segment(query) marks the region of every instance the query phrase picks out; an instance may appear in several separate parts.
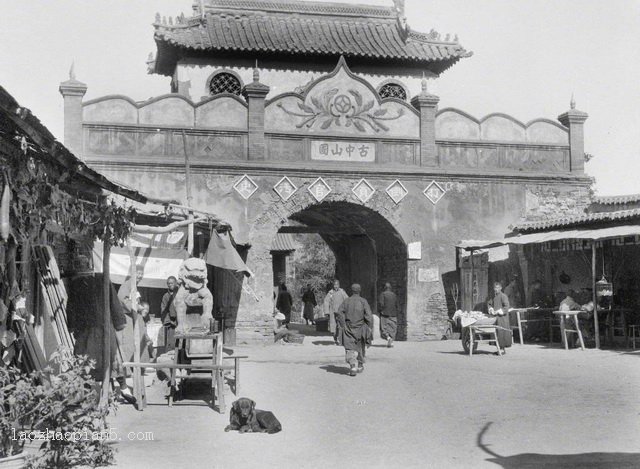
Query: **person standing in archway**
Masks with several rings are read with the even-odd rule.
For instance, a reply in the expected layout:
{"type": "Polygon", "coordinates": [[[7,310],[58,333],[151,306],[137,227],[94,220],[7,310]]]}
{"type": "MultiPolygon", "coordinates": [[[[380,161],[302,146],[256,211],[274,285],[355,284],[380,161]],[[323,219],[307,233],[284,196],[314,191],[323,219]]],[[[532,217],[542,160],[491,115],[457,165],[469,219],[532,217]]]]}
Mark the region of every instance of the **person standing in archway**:
{"type": "Polygon", "coordinates": [[[346,299],[340,307],[336,315],[336,319],[340,327],[340,332],[342,336],[342,343],[345,349],[346,361],[350,367],[350,376],[354,376],[364,370],[365,355],[366,347],[371,344],[372,338],[373,316],[367,300],[360,296],[361,288],[359,284],[353,284],[351,288],[352,290],[352,296],[346,299]]]}
{"type": "Polygon", "coordinates": [[[293,301],[291,295],[287,290],[286,286],[283,282],[280,286],[280,290],[276,302],[276,308],[285,316],[285,320],[283,322],[283,326],[288,327],[290,323],[291,319],[291,313],[293,301]]]}
{"type": "Polygon", "coordinates": [[[303,317],[307,323],[307,325],[310,324],[315,325],[315,320],[314,309],[317,304],[316,298],[310,283],[307,285],[304,292],[302,297],[302,301],[304,305],[303,312],[303,317]]]}
{"type": "Polygon", "coordinates": [[[388,281],[385,285],[384,290],[379,297],[380,317],[381,321],[380,325],[381,329],[381,335],[383,339],[387,340],[387,347],[391,348],[397,332],[397,316],[400,310],[397,296],[392,290],[391,284],[388,281]]]}
{"type": "Polygon", "coordinates": [[[348,297],[345,291],[340,286],[339,280],[335,279],[333,283],[333,287],[327,294],[324,301],[325,316],[329,315],[329,327],[334,339],[336,345],[342,345],[341,340],[340,342],[341,337],[339,333],[339,326],[336,320],[336,314],[342,304],[348,297]]]}

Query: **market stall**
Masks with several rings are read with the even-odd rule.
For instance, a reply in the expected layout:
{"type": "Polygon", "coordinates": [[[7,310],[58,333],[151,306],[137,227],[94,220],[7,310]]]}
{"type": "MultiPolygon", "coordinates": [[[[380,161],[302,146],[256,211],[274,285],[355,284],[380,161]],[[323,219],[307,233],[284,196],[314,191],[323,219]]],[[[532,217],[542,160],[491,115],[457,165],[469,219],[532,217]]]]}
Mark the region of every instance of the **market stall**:
{"type": "MultiPolygon", "coordinates": [[[[608,336],[612,337],[617,329],[626,330],[626,325],[615,317],[617,308],[611,306],[615,300],[613,285],[602,275],[606,265],[611,275],[615,275],[618,266],[613,260],[615,247],[636,245],[640,235],[640,223],[619,222],[617,226],[594,227],[587,229],[574,229],[552,230],[526,234],[513,234],[502,239],[481,241],[477,240],[462,241],[455,248],[473,253],[478,250],[508,245],[523,249],[526,255],[526,247],[536,247],[538,258],[541,251],[563,250],[577,254],[576,259],[582,259],[590,272],[589,277],[590,288],[582,288],[588,290],[595,308],[593,316],[595,347],[601,348],[601,326],[605,324],[608,336]],[[607,255],[612,259],[607,262],[607,255]],[[606,318],[603,324],[603,313],[606,318]]],[[[552,273],[554,277],[559,277],[561,282],[571,286],[572,276],[563,271],[552,273]]],[[[535,256],[530,256],[527,262],[536,262],[535,256]]],[[[572,260],[573,265],[583,261],[572,260]]],[[[527,272],[524,268],[523,275],[527,272]]]]}

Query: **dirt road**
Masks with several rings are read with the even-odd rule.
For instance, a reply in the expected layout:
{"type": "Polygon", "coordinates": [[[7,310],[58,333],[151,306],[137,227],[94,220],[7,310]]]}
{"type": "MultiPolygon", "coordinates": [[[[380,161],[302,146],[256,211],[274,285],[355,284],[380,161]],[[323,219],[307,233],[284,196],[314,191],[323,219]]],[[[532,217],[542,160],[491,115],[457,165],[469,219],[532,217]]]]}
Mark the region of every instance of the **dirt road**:
{"type": "MultiPolygon", "coordinates": [[[[279,345],[236,348],[236,353],[251,356],[242,367],[242,395],[256,400],[258,408],[273,410],[285,429],[277,435],[224,433],[229,417],[212,411],[194,392],[171,409],[165,405],[159,389],[148,387],[151,404],[143,413],[123,404],[110,424],[123,441],[118,442],[117,466],[128,468],[272,468],[483,467],[640,467],[640,351],[630,352],[566,350],[535,345],[514,345],[504,357],[493,356],[488,346],[481,346],[478,355],[464,356],[459,341],[416,343],[397,343],[389,350],[379,341],[370,348],[364,374],[348,377],[343,351],[325,337],[307,337],[304,345],[279,345]],[[129,441],[128,432],[153,432],[153,441],[129,441]]],[[[236,398],[229,392],[228,401],[236,398]]]]}

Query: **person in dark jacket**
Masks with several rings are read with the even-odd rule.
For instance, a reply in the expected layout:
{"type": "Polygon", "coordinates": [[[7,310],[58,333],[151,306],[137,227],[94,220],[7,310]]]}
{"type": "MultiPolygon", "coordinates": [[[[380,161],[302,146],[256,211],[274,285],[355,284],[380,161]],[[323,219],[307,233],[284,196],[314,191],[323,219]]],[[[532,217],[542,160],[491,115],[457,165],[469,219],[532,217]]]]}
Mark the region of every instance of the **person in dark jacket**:
{"type": "Polygon", "coordinates": [[[506,353],[505,348],[512,346],[512,333],[509,318],[509,307],[510,309],[509,299],[506,294],[502,292],[502,284],[499,282],[494,282],[494,296],[488,300],[487,304],[489,308],[489,314],[496,316],[497,333],[498,344],[501,349],[503,354],[506,353]]]}
{"type": "Polygon", "coordinates": [[[345,349],[346,361],[350,366],[350,376],[354,376],[359,372],[364,370],[365,355],[366,347],[372,343],[373,317],[368,301],[360,296],[361,288],[359,284],[353,284],[351,288],[352,290],[352,296],[343,301],[338,310],[336,317],[336,321],[339,325],[339,333],[342,335],[341,342],[345,349]]]}
{"type": "Polygon", "coordinates": [[[392,290],[391,284],[387,282],[385,285],[384,291],[379,295],[379,304],[381,336],[383,339],[387,340],[387,347],[392,347],[393,342],[395,339],[397,331],[397,315],[399,314],[400,310],[398,299],[396,295],[392,290]]]}
{"type": "Polygon", "coordinates": [[[176,277],[172,276],[167,278],[167,291],[163,296],[161,302],[161,319],[164,331],[164,340],[165,350],[172,350],[175,344],[174,335],[177,324],[177,314],[175,308],[174,301],[178,288],[178,283],[176,277]]]}
{"type": "Polygon", "coordinates": [[[280,290],[276,302],[276,308],[285,316],[285,320],[283,322],[283,326],[288,326],[291,320],[291,312],[293,303],[291,295],[287,290],[286,286],[283,282],[280,286],[280,290]]]}
{"type": "Polygon", "coordinates": [[[306,321],[308,325],[310,323],[315,325],[315,318],[314,309],[317,304],[316,298],[310,283],[307,285],[302,297],[302,301],[304,306],[303,311],[303,317],[306,321]]]}

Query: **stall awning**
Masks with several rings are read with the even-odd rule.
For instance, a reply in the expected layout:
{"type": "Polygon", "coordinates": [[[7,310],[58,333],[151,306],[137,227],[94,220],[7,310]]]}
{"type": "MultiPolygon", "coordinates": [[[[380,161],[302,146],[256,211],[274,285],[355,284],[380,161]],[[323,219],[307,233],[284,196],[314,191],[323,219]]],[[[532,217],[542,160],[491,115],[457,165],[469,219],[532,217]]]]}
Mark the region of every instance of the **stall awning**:
{"type": "Polygon", "coordinates": [[[484,249],[507,245],[511,244],[516,245],[535,244],[569,239],[600,240],[611,239],[629,236],[640,235],[640,225],[633,224],[606,228],[592,229],[552,231],[535,233],[509,237],[496,240],[463,240],[455,246],[468,251],[472,250],[484,249]]]}
{"type": "MultiPolygon", "coordinates": [[[[136,265],[142,266],[144,270],[143,278],[139,285],[140,287],[165,288],[167,277],[172,276],[177,277],[182,262],[190,256],[185,249],[173,249],[153,248],[149,246],[142,246],[132,240],[136,265]]],[[[111,247],[109,269],[112,282],[122,284],[130,272],[130,256],[128,248],[124,247],[111,247]]],[[[98,273],[102,273],[103,244],[99,241],[95,241],[93,249],[94,271],[98,273]]]]}

